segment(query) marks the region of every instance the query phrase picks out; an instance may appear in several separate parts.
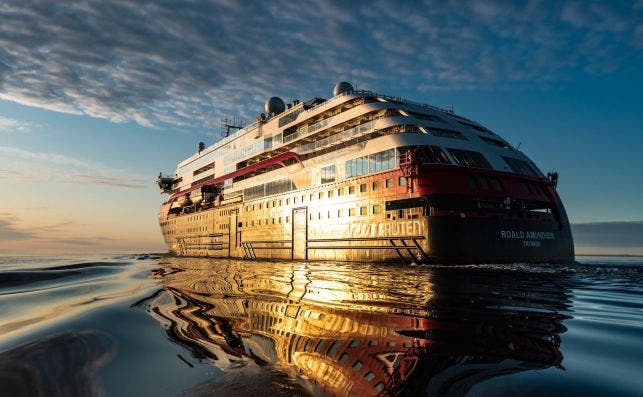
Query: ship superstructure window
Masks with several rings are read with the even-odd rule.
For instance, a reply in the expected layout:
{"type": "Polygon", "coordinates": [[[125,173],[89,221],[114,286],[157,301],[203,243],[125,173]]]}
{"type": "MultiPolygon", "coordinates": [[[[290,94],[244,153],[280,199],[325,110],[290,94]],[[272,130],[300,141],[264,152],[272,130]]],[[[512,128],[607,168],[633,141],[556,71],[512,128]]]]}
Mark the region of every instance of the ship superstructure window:
{"type": "Polygon", "coordinates": [[[490,138],[482,136],[479,136],[480,139],[486,143],[495,146],[503,148],[510,148],[509,144],[501,140],[497,139],[490,138]]]}
{"type": "Polygon", "coordinates": [[[478,152],[466,150],[458,149],[452,149],[447,149],[454,159],[458,165],[468,167],[483,168],[488,169],[492,169],[490,164],[483,154],[478,152]]]}
{"type": "Polygon", "coordinates": [[[210,163],[193,171],[193,176],[195,176],[202,173],[215,168],[215,161],[214,161],[210,163]]]}
{"type": "Polygon", "coordinates": [[[346,173],[346,177],[349,178],[365,174],[383,171],[395,168],[398,166],[398,161],[396,149],[391,149],[366,156],[346,161],[345,165],[346,173]]]}
{"type": "Polygon", "coordinates": [[[399,152],[403,153],[407,150],[413,150],[417,154],[419,162],[424,163],[451,164],[447,156],[443,150],[439,146],[425,145],[422,146],[412,146],[401,148],[399,148],[399,152]]]}
{"type": "Polygon", "coordinates": [[[434,122],[438,122],[442,121],[439,117],[422,113],[414,112],[408,112],[408,114],[414,117],[419,119],[432,121],[434,122]]]}
{"type": "Polygon", "coordinates": [[[435,136],[444,137],[458,139],[467,140],[467,139],[461,132],[453,130],[448,129],[434,128],[429,128],[430,133],[435,136]]]}
{"type": "Polygon", "coordinates": [[[532,165],[527,162],[523,160],[502,156],[504,160],[515,173],[537,177],[541,176],[532,165]]]}
{"type": "Polygon", "coordinates": [[[335,182],[336,178],[336,168],[334,164],[333,165],[329,165],[322,168],[321,171],[321,184],[335,182]]]}
{"type": "Polygon", "coordinates": [[[491,132],[487,129],[481,126],[471,123],[458,120],[456,121],[461,124],[467,126],[476,130],[480,132],[484,132],[488,133],[491,132]]]}
{"type": "Polygon", "coordinates": [[[243,190],[244,199],[249,200],[286,192],[293,190],[295,187],[291,179],[289,178],[286,178],[274,181],[263,184],[251,187],[243,190]]]}

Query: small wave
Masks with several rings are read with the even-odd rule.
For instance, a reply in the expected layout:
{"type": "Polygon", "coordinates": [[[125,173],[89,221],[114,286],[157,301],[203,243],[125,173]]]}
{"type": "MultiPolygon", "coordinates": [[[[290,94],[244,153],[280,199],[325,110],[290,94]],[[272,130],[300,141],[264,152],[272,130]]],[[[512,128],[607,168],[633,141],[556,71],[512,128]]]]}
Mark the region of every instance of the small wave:
{"type": "Polygon", "coordinates": [[[108,276],[118,271],[118,269],[126,266],[130,263],[124,262],[84,262],[71,264],[41,268],[35,268],[23,270],[12,270],[0,272],[0,294],[24,292],[28,286],[30,290],[36,287],[40,287],[49,288],[57,286],[63,283],[77,282],[87,279],[108,276]]]}

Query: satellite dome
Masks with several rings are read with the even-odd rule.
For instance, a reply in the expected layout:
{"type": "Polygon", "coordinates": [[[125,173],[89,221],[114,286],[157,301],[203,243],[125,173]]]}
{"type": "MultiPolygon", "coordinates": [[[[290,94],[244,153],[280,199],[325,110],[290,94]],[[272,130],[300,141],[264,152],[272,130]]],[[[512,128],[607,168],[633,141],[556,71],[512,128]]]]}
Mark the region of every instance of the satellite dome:
{"type": "Polygon", "coordinates": [[[265,111],[270,114],[278,114],[284,112],[285,108],[285,104],[283,100],[281,98],[277,97],[270,97],[265,103],[265,111]]]}
{"type": "Polygon", "coordinates": [[[340,82],[336,84],[335,85],[333,91],[333,96],[336,96],[343,93],[349,93],[354,91],[353,87],[350,83],[346,82],[340,82]]]}

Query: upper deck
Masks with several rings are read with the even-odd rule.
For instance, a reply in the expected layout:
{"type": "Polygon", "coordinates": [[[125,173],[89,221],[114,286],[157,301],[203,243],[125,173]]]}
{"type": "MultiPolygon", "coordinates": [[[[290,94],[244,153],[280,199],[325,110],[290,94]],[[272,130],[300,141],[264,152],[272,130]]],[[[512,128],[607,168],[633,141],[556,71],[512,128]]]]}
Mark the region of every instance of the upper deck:
{"type": "Polygon", "coordinates": [[[282,111],[258,117],[256,122],[201,150],[178,164],[173,192],[183,191],[207,181],[286,152],[293,152],[305,158],[312,158],[318,153],[327,153],[340,150],[352,144],[391,134],[420,134],[409,138],[409,142],[445,147],[449,162],[455,165],[472,166],[482,166],[499,171],[514,172],[542,177],[536,166],[524,155],[496,134],[479,124],[456,114],[452,111],[391,96],[367,91],[354,91],[352,87],[326,100],[315,98],[305,102],[296,101],[284,107],[282,111]],[[481,163],[474,154],[480,154],[485,161],[481,163]]]}

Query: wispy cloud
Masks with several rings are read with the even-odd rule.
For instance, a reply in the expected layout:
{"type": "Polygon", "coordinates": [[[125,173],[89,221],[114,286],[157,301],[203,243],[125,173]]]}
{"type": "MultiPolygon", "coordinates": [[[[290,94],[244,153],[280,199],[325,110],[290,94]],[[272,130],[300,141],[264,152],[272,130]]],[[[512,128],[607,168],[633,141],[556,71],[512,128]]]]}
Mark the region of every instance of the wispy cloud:
{"type": "Polygon", "coordinates": [[[17,219],[9,214],[4,213],[0,213],[0,241],[8,241],[25,240],[30,239],[37,238],[36,234],[30,231],[21,229],[16,223],[17,219]]]}
{"type": "Polygon", "coordinates": [[[10,146],[0,146],[0,158],[3,167],[0,171],[0,179],[53,182],[58,182],[82,185],[95,185],[135,189],[148,187],[151,183],[141,178],[137,178],[123,171],[110,168],[98,163],[56,153],[30,151],[10,146]]]}
{"type": "Polygon", "coordinates": [[[0,98],[52,110],[106,118],[115,122],[132,121],[147,127],[166,124],[193,128],[215,129],[219,115],[238,114],[251,119],[267,96],[289,94],[299,98],[327,93],[332,82],[346,78],[361,87],[397,86],[401,89],[445,89],[493,88],[524,84],[547,84],[572,78],[579,73],[603,74],[625,65],[642,64],[643,8],[632,2],[546,2],[541,0],[505,1],[343,2],[325,0],[303,3],[282,0],[259,2],[224,0],[191,3],[110,1],[68,3],[15,0],[0,4],[0,98]]]}
{"type": "Polygon", "coordinates": [[[0,116],[0,134],[23,133],[28,133],[32,131],[37,125],[33,123],[19,120],[12,119],[0,116]]]}

